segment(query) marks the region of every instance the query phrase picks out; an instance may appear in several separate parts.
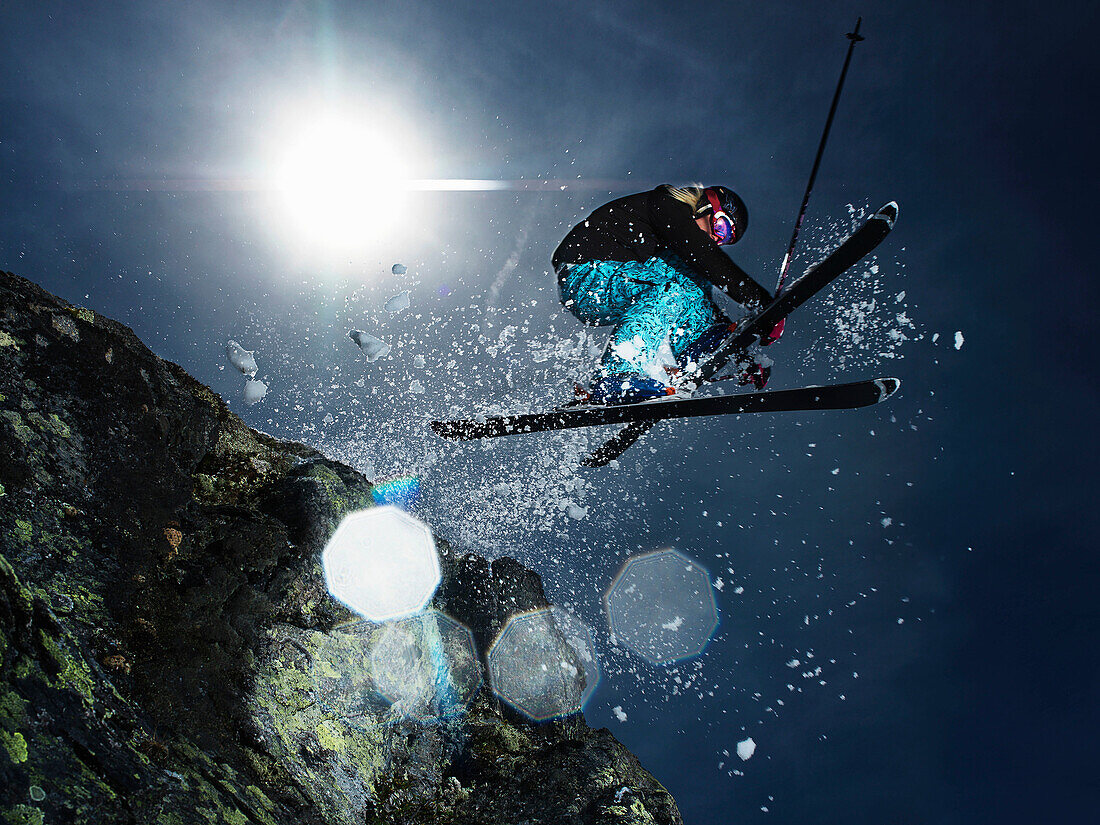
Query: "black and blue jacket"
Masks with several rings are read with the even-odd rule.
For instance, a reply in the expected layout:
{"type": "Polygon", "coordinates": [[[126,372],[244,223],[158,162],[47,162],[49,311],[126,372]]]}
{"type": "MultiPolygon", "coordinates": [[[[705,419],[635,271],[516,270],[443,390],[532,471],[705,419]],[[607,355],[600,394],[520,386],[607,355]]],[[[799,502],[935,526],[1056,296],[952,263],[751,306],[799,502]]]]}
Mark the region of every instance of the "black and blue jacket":
{"type": "Polygon", "coordinates": [[[771,300],[771,294],[729,258],[696,223],[691,206],[676,199],[663,184],[651,191],[629,195],[604,204],[571,230],[554,252],[552,262],[556,272],[566,265],[600,261],[643,262],[669,250],[686,262],[697,276],[696,282],[705,289],[710,283],[721,289],[734,300],[743,304],[765,304],[771,300]]]}

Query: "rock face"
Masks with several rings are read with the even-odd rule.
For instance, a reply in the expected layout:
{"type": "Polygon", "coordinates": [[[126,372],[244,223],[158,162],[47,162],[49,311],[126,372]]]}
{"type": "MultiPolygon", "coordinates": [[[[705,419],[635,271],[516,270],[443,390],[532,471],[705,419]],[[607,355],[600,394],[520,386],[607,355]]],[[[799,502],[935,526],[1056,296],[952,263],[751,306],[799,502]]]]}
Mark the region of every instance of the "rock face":
{"type": "MultiPolygon", "coordinates": [[[[246,427],[212,391],[148,350],[128,328],[86,309],[71,306],[12,273],[0,273],[0,824],[46,823],[396,823],[680,823],[669,795],[606,730],[590,730],[579,715],[543,724],[528,723],[483,686],[464,715],[441,721],[410,721],[382,703],[358,715],[343,712],[323,695],[323,675],[354,676],[371,668],[347,643],[351,616],[325,592],[318,560],[324,544],[343,514],[372,504],[371,486],[363,476],[301,444],[283,442],[246,427]]],[[[481,656],[510,614],[546,604],[538,576],[511,560],[458,555],[437,538],[445,577],[433,606],[471,629],[481,656]]]]}

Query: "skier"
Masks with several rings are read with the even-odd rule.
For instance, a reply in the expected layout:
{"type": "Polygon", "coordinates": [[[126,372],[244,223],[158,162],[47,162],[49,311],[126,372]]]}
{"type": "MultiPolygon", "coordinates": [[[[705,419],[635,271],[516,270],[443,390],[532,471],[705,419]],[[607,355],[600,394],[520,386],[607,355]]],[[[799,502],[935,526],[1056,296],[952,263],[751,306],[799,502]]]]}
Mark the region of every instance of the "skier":
{"type": "MultiPolygon", "coordinates": [[[[742,320],[732,332],[723,315],[705,297],[694,269],[674,252],[678,248],[656,240],[652,222],[643,225],[640,218],[623,217],[618,236],[600,239],[593,227],[614,227],[609,218],[629,206],[646,207],[651,196],[663,208],[661,188],[607,204],[571,232],[557,252],[564,304],[571,308],[582,298],[578,316],[596,323],[632,324],[640,330],[631,340],[619,333],[620,345],[613,338],[588,398],[545,411],[430,422],[433,431],[446,438],[466,440],[611,424],[627,425],[583,461],[586,466],[602,466],[612,461],[660,420],[698,416],[820,409],[852,409],[880,402],[896,393],[901,381],[893,377],[769,392],[711,395],[700,398],[684,398],[685,392],[713,377],[728,361],[727,355],[742,352],[758,340],[762,345],[777,341],[787,316],[876,249],[894,227],[898,212],[896,201],[885,204],[829,254],[807,269],[762,310],[742,320]],[[662,353],[646,358],[646,338],[654,327],[660,331],[661,348],[678,353],[669,371],[663,371],[662,353]],[[643,242],[649,232],[651,252],[638,253],[642,260],[623,260],[628,242],[643,242]],[[632,402],[679,394],[668,404],[637,404],[632,402]],[[569,256],[586,255],[584,263],[568,264],[569,256]],[[706,352],[721,353],[714,362],[703,358],[706,352]],[[604,404],[582,403],[594,396],[604,404]],[[640,306],[644,311],[636,318],[630,317],[640,306]]],[[[744,231],[743,204],[740,211],[728,190],[710,186],[711,194],[701,190],[711,209],[693,219],[697,207],[685,200],[686,215],[706,243],[680,244],[689,251],[718,252],[714,247],[732,241],[744,231]]],[[[729,290],[751,305],[766,299],[767,293],[719,252],[739,281],[725,281],[729,290]]],[[[769,375],[756,363],[743,379],[761,388],[769,375]]],[[[677,225],[668,221],[660,226],[667,232],[677,225]]]]}
{"type": "MultiPolygon", "coordinates": [[[[625,404],[680,394],[676,386],[729,335],[734,325],[709,297],[712,285],[753,311],[761,309],[773,296],[718,248],[739,241],[747,228],[748,212],[741,198],[727,187],[694,185],[680,189],[664,183],[653,190],[626,196],[603,205],[572,229],[556,249],[552,259],[563,305],[586,325],[614,325],[609,343],[586,395],[580,390],[581,400],[593,404],[625,404]],[[676,365],[666,362],[670,351],[676,365]]],[[[741,383],[763,388],[768,370],[752,363],[741,377],[741,383]]]]}

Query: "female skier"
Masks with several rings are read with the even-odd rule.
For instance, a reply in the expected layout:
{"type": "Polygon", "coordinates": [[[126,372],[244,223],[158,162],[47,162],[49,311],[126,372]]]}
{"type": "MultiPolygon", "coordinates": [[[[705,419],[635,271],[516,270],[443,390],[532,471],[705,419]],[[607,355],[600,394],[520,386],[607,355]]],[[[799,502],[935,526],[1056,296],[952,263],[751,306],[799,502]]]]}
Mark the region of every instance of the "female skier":
{"type": "MultiPolygon", "coordinates": [[[[708,296],[711,285],[718,287],[734,300],[755,311],[770,301],[772,296],[718,248],[739,241],[748,226],[747,210],[739,195],[722,186],[676,188],[665,183],[651,191],[630,195],[603,205],[569,232],[552,257],[563,305],[581,321],[593,325],[615,325],[599,369],[591,383],[587,403],[624,404],[677,394],[676,381],[722,342],[731,330],[731,323],[708,296]],[[662,353],[666,343],[676,363],[670,364],[662,353]]],[[[754,364],[740,381],[762,388],[768,377],[764,369],[754,364]]]]}

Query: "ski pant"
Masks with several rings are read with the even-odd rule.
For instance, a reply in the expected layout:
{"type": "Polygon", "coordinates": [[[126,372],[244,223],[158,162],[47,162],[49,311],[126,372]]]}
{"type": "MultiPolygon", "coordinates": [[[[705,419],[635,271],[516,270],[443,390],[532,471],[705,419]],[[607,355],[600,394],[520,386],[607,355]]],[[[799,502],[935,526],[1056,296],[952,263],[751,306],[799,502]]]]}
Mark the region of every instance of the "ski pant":
{"type": "Polygon", "coordinates": [[[692,271],[684,261],[670,252],[643,262],[596,261],[564,265],[559,269],[558,278],[561,301],[579,320],[592,325],[616,325],[601,362],[602,375],[633,373],[660,379],[663,346],[666,342],[675,359],[709,327],[718,322],[729,322],[692,276],[692,271]]]}

